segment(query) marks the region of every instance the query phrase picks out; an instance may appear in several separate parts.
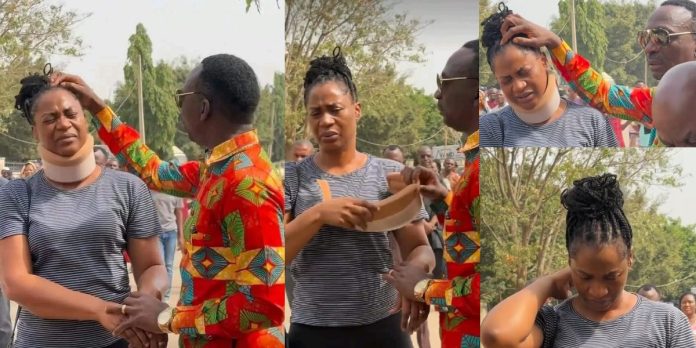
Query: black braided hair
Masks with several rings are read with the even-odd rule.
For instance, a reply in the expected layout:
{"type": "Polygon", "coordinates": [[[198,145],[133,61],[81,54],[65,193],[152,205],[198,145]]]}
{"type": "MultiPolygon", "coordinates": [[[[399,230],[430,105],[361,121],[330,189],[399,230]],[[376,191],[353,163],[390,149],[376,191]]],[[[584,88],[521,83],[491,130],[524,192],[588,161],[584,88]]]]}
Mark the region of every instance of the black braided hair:
{"type": "Polygon", "coordinates": [[[482,23],[483,27],[481,41],[483,46],[486,50],[487,61],[492,70],[493,68],[491,62],[496,55],[506,46],[510,44],[516,46],[517,48],[541,54],[541,49],[516,44],[511,40],[517,37],[528,37],[524,34],[517,34],[509,41],[505,45],[501,45],[501,41],[502,37],[501,28],[506,17],[514,13],[502,2],[498,4],[498,11],[486,18],[482,23]]]}
{"type": "Polygon", "coordinates": [[[692,29],[696,31],[696,2],[689,0],[668,0],[661,3],[660,6],[674,6],[681,7],[691,12],[692,18],[692,29]]]}
{"type": "Polygon", "coordinates": [[[21,115],[32,125],[34,124],[32,115],[33,111],[33,107],[36,101],[45,92],[54,88],[50,84],[50,75],[52,74],[53,70],[49,62],[44,66],[44,70],[43,74],[34,73],[20,80],[21,87],[18,95],[15,96],[15,109],[21,112],[21,115]]]}
{"type": "Polygon", "coordinates": [[[304,102],[307,103],[309,93],[313,87],[326,82],[333,81],[342,82],[348,89],[353,101],[358,101],[357,89],[353,81],[352,74],[347,64],[345,59],[341,53],[340,47],[336,47],[333,51],[332,56],[322,56],[311,61],[310,66],[305,76],[304,83],[304,102]]]}
{"type": "Polygon", "coordinates": [[[596,246],[621,242],[624,247],[625,256],[629,256],[632,245],[632,229],[623,211],[623,196],[615,174],[605,174],[600,176],[583,178],[574,182],[572,188],[564,190],[561,196],[561,202],[567,210],[566,223],[566,247],[570,255],[574,255],[577,245],[581,243],[596,246]]]}

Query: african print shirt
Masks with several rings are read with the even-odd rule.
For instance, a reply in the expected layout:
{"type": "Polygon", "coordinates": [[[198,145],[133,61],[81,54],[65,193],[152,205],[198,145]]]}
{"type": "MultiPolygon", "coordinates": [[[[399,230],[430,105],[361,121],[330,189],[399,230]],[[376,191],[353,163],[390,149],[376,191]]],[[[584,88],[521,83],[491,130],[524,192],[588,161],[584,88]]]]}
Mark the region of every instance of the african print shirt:
{"type": "MultiPolygon", "coordinates": [[[[574,91],[587,103],[592,107],[608,115],[631,121],[637,121],[649,128],[653,127],[652,111],[651,107],[655,89],[647,87],[641,88],[634,88],[616,84],[604,78],[601,73],[592,68],[589,61],[574,51],[564,40],[559,46],[551,50],[551,55],[554,63],[558,70],[574,91]]],[[[658,139],[653,130],[651,143],[659,145],[658,139]]]]}
{"type": "MultiPolygon", "coordinates": [[[[461,150],[466,156],[465,171],[445,201],[449,208],[444,215],[444,233],[445,247],[444,256],[447,266],[448,280],[433,280],[425,293],[425,302],[436,306],[441,313],[440,318],[442,348],[467,348],[480,346],[480,275],[477,268],[480,261],[479,210],[479,133],[477,132],[469,137],[461,150]]],[[[446,206],[433,206],[434,211],[445,212],[446,206]]]]}
{"type": "Polygon", "coordinates": [[[214,148],[205,161],[191,161],[181,165],[163,161],[141,141],[138,132],[123,123],[108,106],[96,115],[99,125],[99,135],[112,152],[152,189],[177,196],[195,198],[191,205],[191,215],[184,227],[185,249],[180,267],[182,282],[181,297],[177,307],[173,309],[172,330],[180,335],[180,347],[284,347],[284,331],[282,325],[284,318],[284,231],[283,218],[284,200],[281,180],[275,172],[267,155],[260,145],[255,130],[240,134],[214,148]]]}

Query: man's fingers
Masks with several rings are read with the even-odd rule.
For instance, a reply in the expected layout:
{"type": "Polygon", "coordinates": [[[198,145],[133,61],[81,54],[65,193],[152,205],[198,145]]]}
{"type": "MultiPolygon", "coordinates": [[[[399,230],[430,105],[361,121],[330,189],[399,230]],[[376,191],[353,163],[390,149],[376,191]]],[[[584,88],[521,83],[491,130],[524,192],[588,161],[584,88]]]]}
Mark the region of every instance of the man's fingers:
{"type": "Polygon", "coordinates": [[[534,47],[539,48],[544,46],[544,43],[539,39],[533,38],[517,37],[512,40],[516,44],[529,47],[534,47]]]}
{"type": "Polygon", "coordinates": [[[386,273],[382,274],[382,278],[389,283],[393,285],[396,281],[396,279],[394,275],[394,271],[393,270],[390,270],[386,273]]]}
{"type": "Polygon", "coordinates": [[[145,333],[141,330],[131,328],[124,331],[127,336],[129,333],[136,338],[139,343],[141,347],[147,347],[149,343],[149,339],[147,338],[145,333]]]}
{"type": "Polygon", "coordinates": [[[420,309],[417,302],[411,302],[411,313],[408,327],[408,331],[409,333],[414,331],[417,327],[420,321],[420,309]]]}
{"type": "Polygon", "coordinates": [[[404,298],[402,298],[402,310],[401,327],[402,331],[408,331],[408,323],[411,312],[411,307],[409,301],[404,298]]]}
{"type": "Polygon", "coordinates": [[[121,321],[121,323],[114,329],[113,334],[115,336],[123,337],[124,336],[124,332],[134,326],[133,323],[133,319],[127,317],[125,320],[121,321]]]}
{"type": "Polygon", "coordinates": [[[507,30],[502,32],[503,35],[501,39],[501,44],[505,44],[513,37],[521,33],[525,33],[527,29],[527,27],[523,25],[515,25],[517,26],[512,26],[507,30]]]}

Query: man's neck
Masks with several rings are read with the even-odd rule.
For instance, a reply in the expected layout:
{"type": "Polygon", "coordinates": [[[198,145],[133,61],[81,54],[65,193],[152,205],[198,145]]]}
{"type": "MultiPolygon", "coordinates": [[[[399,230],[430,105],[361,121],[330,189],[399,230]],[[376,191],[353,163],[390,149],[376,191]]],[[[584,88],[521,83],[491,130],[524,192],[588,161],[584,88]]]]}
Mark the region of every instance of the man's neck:
{"type": "Polygon", "coordinates": [[[224,143],[228,141],[238,135],[249,131],[255,128],[250,124],[245,125],[234,125],[234,127],[228,128],[224,128],[220,127],[215,130],[210,131],[207,139],[205,147],[211,150],[219,145],[224,143]]]}

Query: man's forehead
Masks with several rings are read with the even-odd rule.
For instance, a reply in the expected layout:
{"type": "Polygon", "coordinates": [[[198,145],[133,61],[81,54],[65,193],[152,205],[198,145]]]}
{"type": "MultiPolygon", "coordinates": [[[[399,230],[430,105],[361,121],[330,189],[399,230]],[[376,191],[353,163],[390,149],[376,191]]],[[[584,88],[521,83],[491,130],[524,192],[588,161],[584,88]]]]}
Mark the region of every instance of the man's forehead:
{"type": "Polygon", "coordinates": [[[451,55],[442,71],[442,75],[448,77],[472,75],[476,75],[467,77],[478,77],[478,67],[472,67],[473,62],[476,54],[473,50],[463,47],[456,51],[451,55]]]}
{"type": "Polygon", "coordinates": [[[657,8],[650,17],[647,24],[647,29],[652,29],[662,27],[670,29],[674,29],[680,27],[690,27],[693,20],[691,12],[685,8],[680,6],[668,5],[664,5],[657,8]]]}

